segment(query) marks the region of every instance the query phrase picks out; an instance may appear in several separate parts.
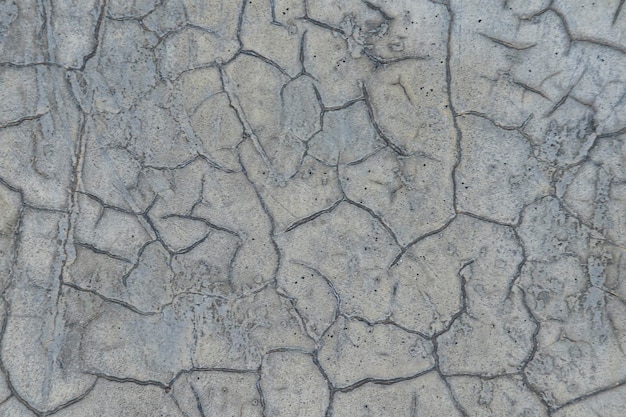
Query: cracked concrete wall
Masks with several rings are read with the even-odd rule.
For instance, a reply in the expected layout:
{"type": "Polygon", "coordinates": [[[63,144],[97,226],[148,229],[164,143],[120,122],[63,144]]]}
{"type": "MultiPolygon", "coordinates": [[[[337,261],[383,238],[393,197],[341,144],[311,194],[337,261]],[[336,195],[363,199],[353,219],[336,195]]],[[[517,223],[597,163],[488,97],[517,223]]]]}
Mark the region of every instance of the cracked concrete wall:
{"type": "Polygon", "coordinates": [[[626,409],[626,16],[621,0],[0,0],[0,416],[225,416],[399,416],[623,417],[626,409]]]}

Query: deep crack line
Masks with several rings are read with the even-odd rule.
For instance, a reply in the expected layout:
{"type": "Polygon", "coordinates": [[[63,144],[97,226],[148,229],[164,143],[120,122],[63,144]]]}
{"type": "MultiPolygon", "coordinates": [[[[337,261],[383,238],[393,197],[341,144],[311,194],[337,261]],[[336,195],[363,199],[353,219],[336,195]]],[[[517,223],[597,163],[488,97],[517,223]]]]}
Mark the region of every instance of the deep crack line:
{"type": "Polygon", "coordinates": [[[235,112],[243,128],[245,136],[251,140],[257,153],[260,155],[270,172],[275,175],[275,171],[274,168],[254,131],[248,121],[236,95],[235,88],[232,84],[232,82],[228,76],[223,65],[218,65],[221,80],[223,88],[227,95],[231,107],[235,112]]]}

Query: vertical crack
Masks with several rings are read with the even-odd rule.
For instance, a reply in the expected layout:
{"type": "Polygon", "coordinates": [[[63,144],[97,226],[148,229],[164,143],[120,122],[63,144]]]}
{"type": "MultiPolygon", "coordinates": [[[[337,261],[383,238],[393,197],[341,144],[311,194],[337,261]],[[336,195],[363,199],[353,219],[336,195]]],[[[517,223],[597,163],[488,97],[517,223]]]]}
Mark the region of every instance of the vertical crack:
{"type": "Polygon", "coordinates": [[[259,395],[259,400],[261,408],[261,413],[263,417],[268,417],[266,411],[266,403],[263,391],[261,386],[262,370],[262,363],[257,370],[257,374],[256,389],[259,395]]]}
{"type": "Polygon", "coordinates": [[[360,86],[362,93],[367,109],[370,120],[375,130],[378,135],[385,143],[385,144],[397,154],[401,156],[407,156],[408,154],[390,139],[382,130],[376,120],[370,97],[366,87],[365,83],[361,81],[360,86]]]}
{"type": "Polygon", "coordinates": [[[91,59],[96,55],[101,39],[101,35],[104,19],[106,15],[107,0],[100,0],[101,4],[99,10],[95,28],[94,31],[95,42],[92,50],[83,58],[83,62],[78,70],[82,72],[85,70],[86,66],[91,59]]]}
{"type": "Polygon", "coordinates": [[[201,401],[200,397],[197,391],[193,385],[194,384],[190,383],[190,387],[194,396],[196,402],[196,406],[198,411],[199,412],[201,417],[206,417],[201,401]]]}
{"type": "Polygon", "coordinates": [[[222,86],[228,98],[230,106],[235,112],[243,128],[245,137],[251,140],[255,149],[261,157],[271,173],[275,175],[275,172],[273,167],[257,136],[246,118],[243,109],[240,104],[231,81],[226,72],[223,65],[218,65],[219,72],[222,86]]]}
{"type": "Polygon", "coordinates": [[[616,25],[615,24],[618,18],[619,17],[625,2],[626,2],[626,0],[620,0],[620,2],[614,14],[612,21],[612,25],[616,25]]]}
{"type": "Polygon", "coordinates": [[[450,4],[446,3],[445,5],[449,16],[449,21],[447,37],[445,66],[446,70],[446,80],[448,103],[449,109],[451,113],[455,136],[456,152],[455,161],[451,172],[451,176],[453,188],[453,207],[456,213],[458,208],[456,172],[461,162],[462,154],[461,143],[462,137],[462,133],[457,121],[458,114],[453,101],[452,82],[452,71],[451,67],[452,51],[452,39],[455,21],[455,14],[450,4]]]}

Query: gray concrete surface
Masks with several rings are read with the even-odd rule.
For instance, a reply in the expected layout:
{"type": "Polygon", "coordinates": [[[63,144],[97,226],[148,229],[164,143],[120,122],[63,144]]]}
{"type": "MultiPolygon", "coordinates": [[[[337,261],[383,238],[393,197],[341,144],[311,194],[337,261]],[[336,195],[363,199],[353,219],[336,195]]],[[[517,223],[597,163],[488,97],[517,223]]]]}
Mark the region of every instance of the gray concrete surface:
{"type": "Polygon", "coordinates": [[[352,417],[389,416],[624,417],[626,411],[626,13],[621,0],[0,0],[0,281],[1,287],[0,416],[352,417]]]}

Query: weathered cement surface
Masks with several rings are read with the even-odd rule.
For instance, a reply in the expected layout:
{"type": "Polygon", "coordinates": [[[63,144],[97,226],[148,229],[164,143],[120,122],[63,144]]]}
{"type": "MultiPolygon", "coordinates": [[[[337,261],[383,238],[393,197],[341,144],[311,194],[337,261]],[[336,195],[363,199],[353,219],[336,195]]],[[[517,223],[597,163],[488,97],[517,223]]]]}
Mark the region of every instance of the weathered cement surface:
{"type": "Polygon", "coordinates": [[[626,8],[623,0],[49,0],[0,0],[0,416],[311,416],[400,416],[623,417],[626,409],[626,8]]]}

